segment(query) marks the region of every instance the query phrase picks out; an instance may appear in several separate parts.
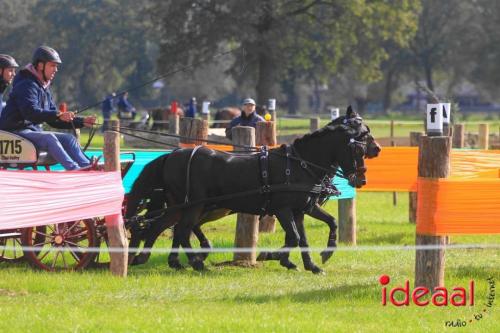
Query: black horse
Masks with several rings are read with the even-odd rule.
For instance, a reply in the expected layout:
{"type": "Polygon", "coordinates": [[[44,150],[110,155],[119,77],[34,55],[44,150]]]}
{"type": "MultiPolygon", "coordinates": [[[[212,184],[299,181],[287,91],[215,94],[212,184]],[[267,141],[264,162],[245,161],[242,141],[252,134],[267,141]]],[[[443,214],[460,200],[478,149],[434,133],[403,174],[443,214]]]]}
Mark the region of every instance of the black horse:
{"type": "MultiPolygon", "coordinates": [[[[201,241],[203,247],[210,247],[209,243],[199,228],[200,221],[214,219],[209,215],[227,214],[230,210],[255,214],[262,214],[264,209],[266,213],[275,214],[286,233],[286,248],[297,246],[307,247],[303,222],[304,211],[326,222],[331,227],[328,244],[330,248],[335,246],[336,232],[335,219],[320,208],[316,203],[319,193],[286,191],[264,194],[254,190],[261,184],[259,169],[259,155],[238,156],[202,148],[193,155],[193,149],[179,150],[169,155],[161,157],[150,163],[136,181],[130,196],[127,211],[129,217],[135,214],[141,198],[155,198],[155,192],[158,199],[150,202],[160,202],[159,209],[166,200],[169,208],[191,199],[189,207],[167,213],[164,219],[165,223],[154,226],[154,239],[167,227],[179,222],[174,231],[174,247],[181,245],[189,249],[189,235],[192,229],[201,241]],[[237,195],[248,191],[253,192],[244,198],[237,195]],[[186,179],[190,179],[197,186],[187,186],[186,179]],[[191,170],[189,177],[185,174],[187,164],[191,170]],[[160,192],[152,190],[156,187],[163,188],[160,192]],[[223,196],[221,200],[209,200],[223,196]],[[211,177],[197,177],[204,174],[211,177]]],[[[381,149],[369,134],[369,130],[350,108],[346,116],[329,124],[324,128],[295,141],[290,150],[294,156],[287,163],[285,146],[270,151],[269,160],[269,179],[271,184],[284,184],[288,182],[291,189],[298,184],[303,185],[312,185],[320,183],[323,177],[335,170],[332,166],[340,165],[352,184],[360,188],[364,182],[363,156],[375,156],[381,149]],[[287,180],[284,171],[287,167],[292,171],[287,180]]],[[[322,271],[311,261],[309,252],[303,250],[302,254],[305,268],[317,273],[322,271]]],[[[288,259],[288,250],[279,252],[280,263],[289,268],[296,268],[288,259]]],[[[193,267],[200,270],[203,266],[201,258],[190,253],[188,256],[193,267]]],[[[169,264],[173,267],[180,267],[176,252],[169,255],[169,264]]],[[[334,251],[322,252],[323,261],[327,260],[334,251]]],[[[268,254],[269,259],[274,259],[276,255],[268,254]]],[[[135,242],[133,234],[131,245],[135,242]]]]}

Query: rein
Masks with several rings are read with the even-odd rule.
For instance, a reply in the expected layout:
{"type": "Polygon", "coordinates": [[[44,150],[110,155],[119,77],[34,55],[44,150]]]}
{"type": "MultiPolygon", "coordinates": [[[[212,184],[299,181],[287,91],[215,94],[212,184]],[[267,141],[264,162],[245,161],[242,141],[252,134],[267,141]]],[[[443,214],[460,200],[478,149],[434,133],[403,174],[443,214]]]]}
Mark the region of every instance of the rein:
{"type": "MultiPolygon", "coordinates": [[[[120,129],[112,128],[113,131],[149,142],[160,144],[165,146],[179,148],[175,145],[143,137],[127,132],[122,131],[122,129],[144,133],[152,134],[156,134],[161,136],[178,138],[180,139],[201,141],[203,142],[215,144],[227,145],[227,143],[218,141],[217,140],[201,139],[173,134],[167,133],[160,133],[155,131],[151,131],[129,128],[131,127],[121,127],[120,129]]],[[[287,157],[293,160],[300,162],[301,166],[313,175],[316,179],[322,179],[306,166],[310,166],[325,172],[328,174],[334,174],[339,177],[346,179],[348,178],[336,168],[327,168],[306,160],[300,157],[295,149],[293,148],[294,153],[297,157],[293,156],[292,154],[288,155],[271,150],[267,151],[271,154],[283,157],[287,157]]],[[[243,149],[245,150],[240,152],[248,153],[257,152],[261,149],[259,148],[245,145],[235,144],[231,144],[232,146],[243,149]]],[[[359,141],[354,141],[357,143],[365,144],[359,141]]]]}

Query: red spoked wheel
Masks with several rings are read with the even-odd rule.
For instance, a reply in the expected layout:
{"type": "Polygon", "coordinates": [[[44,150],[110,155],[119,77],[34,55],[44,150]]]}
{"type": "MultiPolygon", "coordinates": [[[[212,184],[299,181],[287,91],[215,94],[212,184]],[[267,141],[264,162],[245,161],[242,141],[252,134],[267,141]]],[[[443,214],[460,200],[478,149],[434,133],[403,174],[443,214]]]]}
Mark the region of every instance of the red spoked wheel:
{"type": "Polygon", "coordinates": [[[22,240],[22,244],[26,247],[24,252],[26,259],[33,267],[49,271],[74,270],[79,270],[85,268],[89,263],[93,261],[97,254],[95,249],[99,247],[99,241],[97,237],[94,219],[86,219],[84,220],[74,221],[34,228],[27,228],[23,231],[22,240]]]}
{"type": "Polygon", "coordinates": [[[0,234],[0,261],[9,262],[17,262],[23,259],[24,255],[22,248],[21,235],[21,231],[18,229],[12,229],[8,230],[3,230],[0,234]]]}

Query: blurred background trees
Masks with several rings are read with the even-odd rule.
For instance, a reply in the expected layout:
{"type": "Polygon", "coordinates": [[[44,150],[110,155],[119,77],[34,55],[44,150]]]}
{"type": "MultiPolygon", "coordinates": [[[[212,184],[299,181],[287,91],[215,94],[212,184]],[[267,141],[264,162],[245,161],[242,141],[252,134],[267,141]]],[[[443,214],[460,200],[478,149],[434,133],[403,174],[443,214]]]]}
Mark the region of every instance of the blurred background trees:
{"type": "Polygon", "coordinates": [[[185,101],[192,96],[213,101],[218,106],[238,103],[244,96],[255,96],[259,104],[265,104],[269,98],[277,98],[280,106],[291,112],[323,112],[327,106],[355,103],[361,111],[390,112],[412,94],[418,94],[416,83],[427,87],[444,97],[474,93],[487,101],[499,101],[500,37],[500,2],[493,0],[462,1],[458,0],[356,1],[334,0],[227,0],[169,0],[99,0],[75,1],[7,0],[1,2],[0,52],[12,54],[23,65],[30,61],[32,51],[38,45],[47,44],[57,49],[63,58],[63,64],[53,86],[57,98],[68,102],[74,107],[81,107],[101,101],[108,92],[131,89],[166,73],[178,71],[156,83],[131,92],[130,97],[138,106],[164,106],[174,99],[185,101]],[[221,56],[222,52],[235,49],[231,53],[221,56]]]}

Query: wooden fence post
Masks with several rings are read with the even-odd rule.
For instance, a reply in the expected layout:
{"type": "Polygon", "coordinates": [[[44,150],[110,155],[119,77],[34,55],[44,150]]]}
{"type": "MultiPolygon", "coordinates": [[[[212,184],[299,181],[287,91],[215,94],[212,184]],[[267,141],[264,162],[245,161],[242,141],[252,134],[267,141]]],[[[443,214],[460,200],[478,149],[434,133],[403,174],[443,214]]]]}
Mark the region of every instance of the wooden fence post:
{"type": "MultiPolygon", "coordinates": [[[[417,193],[415,192],[409,192],[409,222],[412,223],[416,223],[417,198],[417,193]]],[[[410,132],[410,146],[419,146],[420,137],[425,133],[419,132],[410,132]]]]}
{"type": "Polygon", "coordinates": [[[310,131],[311,133],[319,129],[320,122],[320,118],[318,117],[314,117],[310,118],[310,131]]]}
{"type": "MultiPolygon", "coordinates": [[[[267,121],[265,122],[258,122],[256,125],[256,143],[258,146],[263,145],[273,146],[277,144],[275,121],[267,121]]],[[[259,225],[259,232],[270,233],[275,232],[276,224],[276,220],[274,216],[266,215],[260,218],[259,225]]]]}
{"type": "MultiPolygon", "coordinates": [[[[395,146],[394,133],[394,120],[391,119],[390,124],[390,132],[391,146],[393,147],[395,146]]],[[[396,206],[397,206],[397,192],[393,192],[393,205],[396,206]]]]}
{"type": "Polygon", "coordinates": [[[338,202],[339,231],[339,242],[342,242],[354,245],[357,243],[356,236],[356,202],[354,197],[349,199],[339,199],[338,202]]]}
{"type": "Polygon", "coordinates": [[[202,113],[201,115],[201,119],[206,121],[209,122],[210,120],[210,113],[202,113]]]}
{"type": "Polygon", "coordinates": [[[461,124],[455,124],[453,127],[453,132],[452,147],[455,148],[464,148],[465,136],[465,126],[462,122],[461,124]]]}
{"type": "MultiPolygon", "coordinates": [[[[431,291],[435,287],[444,285],[445,253],[444,247],[446,243],[446,236],[421,235],[416,232],[416,246],[438,246],[441,248],[435,249],[417,249],[415,261],[415,287],[421,286],[429,288],[431,291]]],[[[418,177],[435,178],[445,178],[449,176],[450,170],[451,137],[445,136],[439,136],[431,137],[422,135],[419,147],[418,172],[418,177]]],[[[424,200],[436,200],[431,197],[424,200]]]]}
{"type": "Polygon", "coordinates": [[[189,137],[190,139],[185,138],[181,138],[180,143],[193,143],[196,145],[205,145],[207,141],[199,141],[202,140],[206,140],[208,137],[208,122],[205,120],[192,118],[188,117],[183,117],[180,122],[180,129],[179,134],[184,137],[189,137]]]}
{"type": "Polygon", "coordinates": [[[489,124],[485,123],[481,124],[479,124],[479,131],[478,148],[481,149],[489,149],[489,124]]]}
{"type": "MultiPolygon", "coordinates": [[[[110,269],[112,274],[123,277],[127,275],[128,263],[128,242],[125,229],[123,223],[115,223],[118,222],[110,217],[106,217],[105,219],[109,244],[110,247],[116,249],[123,249],[123,252],[110,252],[110,269]]],[[[120,171],[120,135],[117,131],[113,131],[113,129],[119,130],[119,122],[116,120],[110,120],[110,129],[104,132],[104,157],[105,161],[104,170],[108,172],[111,171],[120,171]]]]}
{"type": "Polygon", "coordinates": [[[169,113],[167,117],[168,121],[168,133],[172,134],[179,135],[179,122],[180,122],[178,114],[173,114],[169,113]]]}
{"type": "MultiPolygon", "coordinates": [[[[234,253],[234,261],[241,264],[248,265],[256,265],[256,248],[258,240],[259,221],[257,215],[238,213],[237,216],[237,220],[235,240],[235,248],[252,248],[254,251],[242,253],[234,253]]],[[[232,140],[234,145],[244,145],[254,147],[255,145],[255,129],[252,127],[242,126],[232,127],[232,140]]],[[[234,148],[241,151],[240,147],[234,148]]]]}

